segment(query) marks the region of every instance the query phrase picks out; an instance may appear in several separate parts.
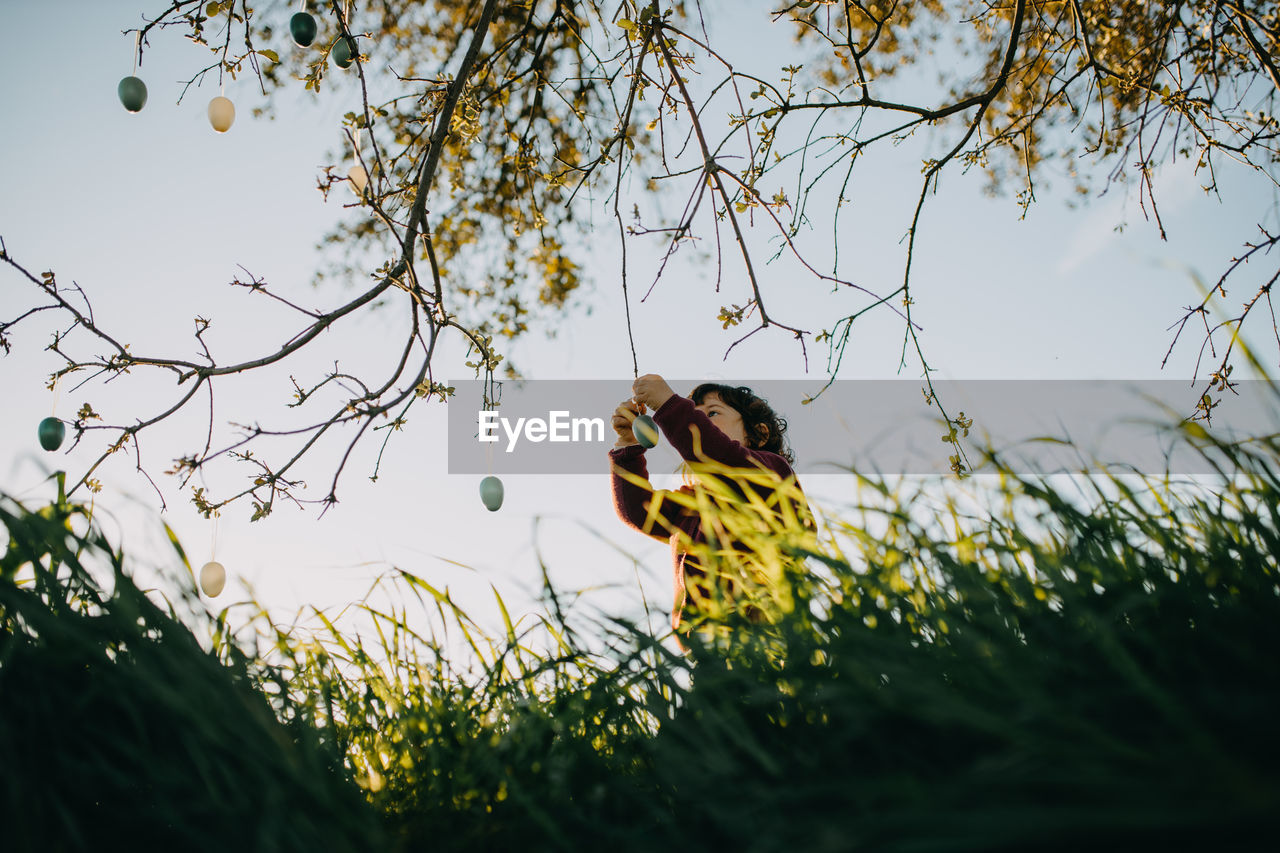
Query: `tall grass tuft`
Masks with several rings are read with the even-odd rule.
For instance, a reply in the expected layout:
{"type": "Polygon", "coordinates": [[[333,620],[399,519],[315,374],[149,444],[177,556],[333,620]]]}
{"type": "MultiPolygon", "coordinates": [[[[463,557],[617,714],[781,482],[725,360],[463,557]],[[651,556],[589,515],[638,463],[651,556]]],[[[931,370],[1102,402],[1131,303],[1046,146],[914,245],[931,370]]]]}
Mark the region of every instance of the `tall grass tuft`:
{"type": "MultiPolygon", "coordinates": [[[[216,657],[129,584],[114,553],[114,593],[92,592],[76,570],[37,571],[34,584],[20,585],[6,556],[0,618],[0,757],[6,782],[4,826],[25,810],[47,823],[94,807],[86,795],[64,805],[38,772],[45,762],[65,775],[88,760],[130,790],[164,791],[195,753],[209,769],[185,779],[211,803],[207,812],[167,811],[166,832],[199,835],[209,814],[250,809],[264,838],[291,839],[283,826],[330,832],[320,850],[367,832],[364,849],[666,850],[690,845],[733,850],[959,850],[1233,848],[1280,831],[1280,482],[1276,439],[1229,446],[1187,429],[1221,463],[1222,476],[1212,487],[1132,475],[1095,478],[1092,496],[1054,479],[1019,477],[996,455],[990,487],[966,494],[931,483],[913,489],[855,475],[860,498],[816,529],[801,524],[799,494],[759,501],[697,496],[716,533],[696,555],[717,577],[684,653],[627,621],[586,613],[547,584],[545,612],[513,620],[496,597],[502,630],[486,632],[443,591],[406,570],[388,577],[389,594],[305,627],[255,620],[252,637],[235,640],[226,613],[211,627],[216,657]],[[115,765],[76,734],[87,724],[79,699],[85,690],[103,710],[88,714],[128,744],[151,744],[142,735],[210,726],[195,742],[253,744],[244,767],[206,746],[141,752],[145,758],[115,765]],[[292,805],[278,826],[226,788],[268,792],[283,779],[292,802],[329,803],[317,814],[292,805]],[[12,697],[17,683],[42,719],[36,722],[12,697]],[[45,734],[16,739],[16,720],[45,734]],[[85,659],[97,673],[86,686],[85,659]]],[[[27,563],[70,562],[80,541],[7,505],[3,521],[27,563]]]]}
{"type": "MultiPolygon", "coordinates": [[[[324,747],[315,731],[281,722],[245,658],[233,653],[216,656],[174,614],[138,588],[125,571],[123,553],[110,547],[96,527],[80,524],[87,511],[60,501],[35,513],[8,499],[0,499],[0,522],[8,532],[8,546],[0,565],[0,848],[11,851],[146,850],[362,851],[379,847],[382,826],[348,780],[341,752],[324,747]]],[[[206,645],[213,625],[204,624],[206,645]]]]}

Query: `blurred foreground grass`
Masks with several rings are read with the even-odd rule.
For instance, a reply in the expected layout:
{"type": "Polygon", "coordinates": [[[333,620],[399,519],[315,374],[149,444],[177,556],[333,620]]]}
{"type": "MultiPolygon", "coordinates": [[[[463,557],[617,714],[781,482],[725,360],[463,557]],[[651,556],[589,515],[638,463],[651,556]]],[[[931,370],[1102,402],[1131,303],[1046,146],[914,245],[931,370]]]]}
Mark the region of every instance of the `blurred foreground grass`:
{"type": "Polygon", "coordinates": [[[1229,849],[1280,830],[1280,482],[1276,439],[1229,447],[1191,431],[1221,463],[1223,476],[1211,489],[1122,476],[1098,479],[1093,501],[1005,470],[978,511],[951,497],[924,514],[925,496],[859,477],[859,503],[828,519],[821,539],[781,515],[716,515],[724,539],[745,543],[758,557],[742,571],[736,603],[762,593],[752,620],[721,613],[716,629],[694,634],[686,656],[627,621],[584,613],[548,587],[545,611],[488,636],[442,592],[407,571],[395,574],[392,606],[362,605],[357,627],[320,616],[319,629],[277,625],[261,614],[233,631],[229,612],[205,617],[189,582],[168,602],[133,585],[123,556],[83,522],[84,508],[57,504],[34,512],[3,498],[0,517],[10,540],[0,571],[0,847],[14,851],[103,849],[266,850],[669,850],[691,845],[738,851],[827,850],[1229,849]],[[407,614],[421,601],[436,612],[428,628],[407,614]]]}

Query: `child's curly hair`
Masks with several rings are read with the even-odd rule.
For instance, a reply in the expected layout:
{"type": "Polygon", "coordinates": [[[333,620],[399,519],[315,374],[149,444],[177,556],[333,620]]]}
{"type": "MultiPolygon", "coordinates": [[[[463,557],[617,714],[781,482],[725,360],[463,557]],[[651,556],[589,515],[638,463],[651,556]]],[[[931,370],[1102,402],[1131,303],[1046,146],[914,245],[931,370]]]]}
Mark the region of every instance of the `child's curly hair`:
{"type": "Polygon", "coordinates": [[[689,396],[696,405],[701,405],[709,394],[715,394],[725,403],[741,415],[748,446],[781,455],[789,463],[794,464],[794,455],[785,438],[788,425],[786,420],[775,412],[766,400],[758,396],[747,386],[732,386],[716,383],[704,383],[697,386],[689,396]]]}

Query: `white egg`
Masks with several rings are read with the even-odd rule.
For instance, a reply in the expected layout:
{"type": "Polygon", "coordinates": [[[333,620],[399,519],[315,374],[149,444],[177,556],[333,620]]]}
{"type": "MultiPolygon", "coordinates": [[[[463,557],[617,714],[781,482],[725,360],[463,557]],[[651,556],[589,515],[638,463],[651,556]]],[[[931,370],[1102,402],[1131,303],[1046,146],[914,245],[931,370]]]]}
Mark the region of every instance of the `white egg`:
{"type": "Polygon", "coordinates": [[[224,590],[226,579],[226,572],[224,567],[220,562],[212,561],[205,564],[200,571],[200,585],[204,593],[211,598],[216,597],[224,590]]]}
{"type": "Polygon", "coordinates": [[[365,169],[361,165],[357,164],[350,168],[347,174],[348,179],[357,193],[362,195],[368,183],[368,175],[365,169]]]}
{"type": "Polygon", "coordinates": [[[226,132],[233,124],[235,117],[235,107],[231,100],[222,96],[217,96],[210,101],[208,108],[208,118],[213,128],[220,133],[226,132]]]}

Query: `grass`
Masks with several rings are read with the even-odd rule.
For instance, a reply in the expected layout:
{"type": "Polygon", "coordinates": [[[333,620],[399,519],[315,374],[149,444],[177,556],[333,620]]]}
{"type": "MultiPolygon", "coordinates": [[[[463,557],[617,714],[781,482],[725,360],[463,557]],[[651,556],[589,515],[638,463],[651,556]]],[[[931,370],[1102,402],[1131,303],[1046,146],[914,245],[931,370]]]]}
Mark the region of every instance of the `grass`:
{"type": "Polygon", "coordinates": [[[686,656],[629,622],[568,607],[549,585],[545,613],[513,621],[496,599],[507,628],[487,635],[441,591],[406,570],[388,577],[393,605],[362,604],[355,619],[279,626],[261,614],[233,632],[230,613],[202,618],[140,591],[96,528],[75,534],[82,509],[59,502],[34,513],[6,498],[0,516],[11,538],[0,572],[0,834],[7,850],[100,848],[104,837],[191,849],[317,850],[664,849],[947,851],[1157,847],[1227,849],[1280,830],[1280,571],[1280,449],[1274,439],[1227,447],[1189,428],[1185,436],[1222,460],[1223,479],[1210,489],[1121,475],[1102,479],[1090,500],[1042,479],[1003,475],[982,506],[947,495],[925,514],[925,495],[859,476],[859,501],[826,521],[822,538],[794,523],[787,506],[699,497],[718,522],[718,543],[743,542],[756,557],[744,563],[712,545],[699,555],[736,582],[715,587],[711,624],[689,636],[686,656]]]}
{"type": "Polygon", "coordinates": [[[0,845],[14,851],[138,849],[366,850],[382,831],[379,823],[350,784],[341,754],[313,731],[279,720],[250,661],[224,645],[222,656],[207,651],[193,634],[212,625],[187,626],[135,586],[126,573],[124,555],[112,549],[95,527],[76,534],[86,509],[60,502],[33,513],[8,499],[0,503],[0,521],[9,533],[9,545],[0,568],[0,823],[0,845]]]}

